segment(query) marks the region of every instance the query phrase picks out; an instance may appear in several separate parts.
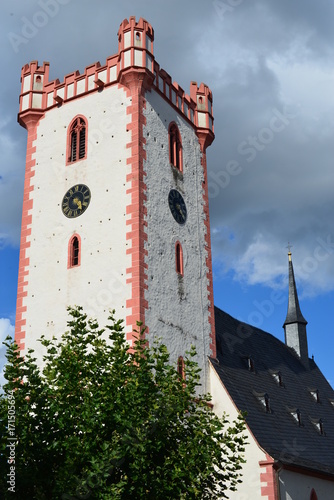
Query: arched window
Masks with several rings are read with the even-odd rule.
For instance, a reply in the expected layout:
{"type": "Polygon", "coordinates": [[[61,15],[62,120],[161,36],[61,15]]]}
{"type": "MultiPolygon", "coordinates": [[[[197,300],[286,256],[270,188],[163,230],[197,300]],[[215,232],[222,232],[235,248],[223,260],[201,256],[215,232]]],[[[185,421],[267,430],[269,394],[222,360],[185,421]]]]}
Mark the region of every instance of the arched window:
{"type": "Polygon", "coordinates": [[[79,116],[74,119],[71,124],[69,128],[68,137],[68,142],[67,153],[68,163],[71,163],[77,161],[86,157],[87,143],[87,125],[86,121],[83,117],[79,116]]]}
{"type": "Polygon", "coordinates": [[[80,236],[76,234],[72,236],[69,242],[68,249],[68,268],[70,268],[80,266],[81,262],[81,241],[80,236]]]}
{"type": "Polygon", "coordinates": [[[318,498],[314,489],[312,489],[311,493],[310,500],[318,500],[318,498]]]}
{"type": "Polygon", "coordinates": [[[185,380],[185,365],[184,360],[182,356],[181,355],[178,359],[177,366],[177,371],[179,375],[182,380],[185,380]]]}
{"type": "Polygon", "coordinates": [[[175,123],[171,123],[169,127],[169,155],[171,164],[182,172],[183,168],[182,163],[182,147],[181,136],[178,128],[175,123]]]}
{"type": "Polygon", "coordinates": [[[178,241],[175,246],[175,260],[176,272],[182,276],[183,276],[183,252],[181,244],[178,241]]]}

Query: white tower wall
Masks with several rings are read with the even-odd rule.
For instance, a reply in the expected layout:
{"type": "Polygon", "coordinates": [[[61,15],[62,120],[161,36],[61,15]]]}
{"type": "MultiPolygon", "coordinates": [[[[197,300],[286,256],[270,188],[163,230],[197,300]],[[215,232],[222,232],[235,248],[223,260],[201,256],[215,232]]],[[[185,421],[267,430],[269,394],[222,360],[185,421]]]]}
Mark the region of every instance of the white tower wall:
{"type": "Polygon", "coordinates": [[[65,332],[67,317],[66,309],[68,305],[81,305],[88,314],[96,318],[104,325],[110,308],[115,308],[117,317],[125,318],[127,314],[125,303],[130,294],[130,285],[126,285],[126,269],[131,263],[126,251],[129,244],[126,240],[126,207],[130,201],[126,191],[127,159],[130,153],[126,146],[128,133],[127,128],[129,117],[126,112],[129,101],[124,91],[116,85],[84,98],[75,100],[62,107],[49,110],[38,124],[35,156],[36,164],[31,197],[33,204],[33,218],[31,228],[30,247],[27,254],[29,261],[29,278],[26,301],[26,344],[38,351],[41,347],[36,340],[42,333],[49,337],[65,332]],[[68,125],[78,113],[86,118],[88,125],[88,141],[87,158],[65,165],[68,125]],[[72,219],[64,216],[61,209],[61,202],[67,190],[78,183],[87,185],[92,193],[89,207],[81,216],[72,219]],[[72,235],[78,233],[81,238],[81,265],[68,269],[68,243],[72,235]]]}

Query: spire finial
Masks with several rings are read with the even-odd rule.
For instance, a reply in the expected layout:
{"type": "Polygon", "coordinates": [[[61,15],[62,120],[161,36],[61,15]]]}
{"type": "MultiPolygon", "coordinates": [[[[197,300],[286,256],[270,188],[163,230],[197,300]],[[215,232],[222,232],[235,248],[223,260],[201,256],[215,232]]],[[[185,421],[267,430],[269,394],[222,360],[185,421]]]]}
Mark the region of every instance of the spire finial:
{"type": "Polygon", "coordinates": [[[292,258],[291,260],[291,254],[292,256],[291,251],[292,246],[289,241],[288,244],[286,248],[288,248],[288,254],[289,260],[291,263],[292,258]]]}

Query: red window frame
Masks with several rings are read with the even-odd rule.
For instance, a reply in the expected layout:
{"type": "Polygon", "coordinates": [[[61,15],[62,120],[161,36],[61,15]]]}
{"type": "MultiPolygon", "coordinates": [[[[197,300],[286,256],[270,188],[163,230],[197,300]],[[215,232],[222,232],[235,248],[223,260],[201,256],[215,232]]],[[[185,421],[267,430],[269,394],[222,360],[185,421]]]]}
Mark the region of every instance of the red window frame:
{"type": "Polygon", "coordinates": [[[70,268],[77,267],[81,265],[81,239],[79,235],[80,234],[74,234],[70,239],[68,245],[68,268],[70,268]]]}
{"type": "Polygon", "coordinates": [[[170,164],[177,168],[180,172],[184,172],[183,171],[182,144],[181,135],[178,127],[175,122],[171,122],[169,126],[169,132],[168,130],[169,138],[169,158],[170,164]]]}
{"type": "Polygon", "coordinates": [[[310,497],[310,500],[318,500],[317,494],[316,493],[314,489],[312,489],[310,497]]]}
{"type": "Polygon", "coordinates": [[[183,255],[183,251],[181,243],[178,240],[175,245],[175,268],[177,273],[182,276],[184,275],[183,255]]]}
{"type": "Polygon", "coordinates": [[[87,134],[88,130],[87,121],[85,117],[81,115],[77,115],[72,121],[68,127],[67,144],[67,164],[71,164],[83,159],[87,158],[87,134]]]}
{"type": "Polygon", "coordinates": [[[178,357],[177,366],[177,371],[179,375],[182,380],[185,380],[185,364],[184,360],[182,356],[180,356],[178,357]]]}

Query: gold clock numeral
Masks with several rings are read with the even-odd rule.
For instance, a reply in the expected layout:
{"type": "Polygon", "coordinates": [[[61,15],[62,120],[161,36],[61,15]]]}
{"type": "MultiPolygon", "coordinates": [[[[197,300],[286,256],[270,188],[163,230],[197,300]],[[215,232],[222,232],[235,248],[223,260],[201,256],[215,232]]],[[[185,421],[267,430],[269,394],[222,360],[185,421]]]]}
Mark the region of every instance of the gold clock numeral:
{"type": "Polygon", "coordinates": [[[79,189],[79,187],[77,184],[75,187],[75,191],[76,193],[79,189]]]}

